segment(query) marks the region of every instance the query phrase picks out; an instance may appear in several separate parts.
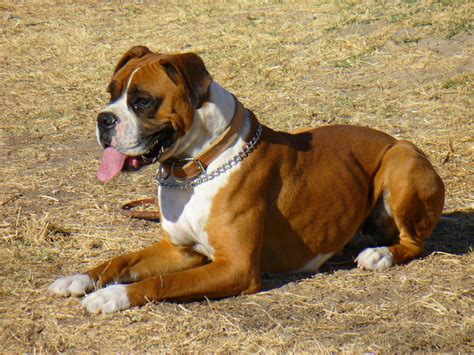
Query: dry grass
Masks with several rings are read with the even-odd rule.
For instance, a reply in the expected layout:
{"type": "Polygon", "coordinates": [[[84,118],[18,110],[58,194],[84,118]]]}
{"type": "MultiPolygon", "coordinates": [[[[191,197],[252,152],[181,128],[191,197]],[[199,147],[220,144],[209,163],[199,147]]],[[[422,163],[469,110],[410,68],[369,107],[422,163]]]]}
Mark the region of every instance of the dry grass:
{"type": "Polygon", "coordinates": [[[219,351],[326,352],[340,350],[403,352],[417,350],[474,352],[473,335],[473,202],[473,66],[472,3],[446,0],[431,2],[320,2],[316,4],[203,4],[158,2],[89,3],[22,1],[0,3],[1,143],[0,186],[0,267],[0,350],[17,352],[82,350],[95,351],[219,351]],[[266,124],[283,129],[337,123],[368,125],[417,143],[429,156],[447,185],[445,216],[429,245],[426,258],[379,273],[365,272],[352,268],[350,249],[315,277],[292,276],[264,278],[267,291],[258,294],[207,302],[153,304],[111,315],[92,316],[81,310],[77,299],[55,299],[46,295],[45,287],[59,275],[74,273],[120,253],[148,245],[160,238],[160,224],[125,219],[118,214],[118,206],[127,200],[152,195],[156,187],[152,169],[136,175],[125,175],[105,186],[94,179],[100,151],[94,140],[95,115],[107,98],[104,90],[116,60],[127,48],[140,43],[162,51],[195,51],[203,57],[215,79],[233,92],[266,124]]]}

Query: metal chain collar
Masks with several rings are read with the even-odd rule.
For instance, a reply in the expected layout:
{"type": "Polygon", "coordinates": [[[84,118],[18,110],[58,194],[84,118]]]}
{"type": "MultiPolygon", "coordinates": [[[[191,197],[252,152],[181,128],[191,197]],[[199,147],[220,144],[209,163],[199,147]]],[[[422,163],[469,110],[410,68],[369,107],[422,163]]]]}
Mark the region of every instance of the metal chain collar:
{"type": "Polygon", "coordinates": [[[257,128],[255,135],[242,149],[239,153],[225,163],[219,167],[205,174],[202,174],[195,178],[187,182],[185,181],[181,182],[171,183],[164,181],[170,176],[163,177],[163,170],[160,165],[160,167],[157,171],[156,178],[160,186],[168,189],[172,189],[183,190],[193,188],[205,182],[212,180],[225,172],[235,166],[245,158],[252,152],[256,145],[261,135],[262,131],[262,127],[259,122],[257,128]]]}

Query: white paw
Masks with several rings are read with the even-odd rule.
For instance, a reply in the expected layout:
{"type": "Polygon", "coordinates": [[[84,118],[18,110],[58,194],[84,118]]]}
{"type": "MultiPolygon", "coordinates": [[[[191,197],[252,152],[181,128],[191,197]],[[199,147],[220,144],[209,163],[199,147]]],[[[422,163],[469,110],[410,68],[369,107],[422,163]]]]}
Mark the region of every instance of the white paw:
{"type": "Polygon", "coordinates": [[[95,288],[95,284],[89,275],[83,274],[77,274],[71,276],[63,277],[53,282],[48,288],[48,293],[63,296],[81,296],[95,288]]]}
{"type": "Polygon", "coordinates": [[[90,294],[84,298],[82,302],[82,306],[92,313],[110,313],[116,311],[125,309],[130,308],[130,302],[127,293],[125,285],[118,284],[107,287],[90,294]]]}
{"type": "Polygon", "coordinates": [[[359,254],[355,260],[357,262],[357,266],[362,269],[368,270],[381,271],[386,269],[390,267],[394,264],[394,258],[392,254],[387,247],[379,247],[377,248],[366,248],[359,254]]]}

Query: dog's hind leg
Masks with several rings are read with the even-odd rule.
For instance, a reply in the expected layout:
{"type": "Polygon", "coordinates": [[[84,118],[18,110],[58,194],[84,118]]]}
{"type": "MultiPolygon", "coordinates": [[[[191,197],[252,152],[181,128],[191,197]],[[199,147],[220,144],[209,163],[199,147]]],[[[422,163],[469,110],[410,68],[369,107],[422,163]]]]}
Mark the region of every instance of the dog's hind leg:
{"type": "Polygon", "coordinates": [[[378,230],[395,236],[393,243],[390,247],[368,248],[362,251],[355,260],[360,268],[379,271],[396,264],[406,263],[422,254],[425,240],[430,237],[433,230],[440,218],[444,202],[444,185],[425,155],[412,144],[405,141],[400,141],[387,151],[375,180],[375,191],[378,196],[383,198],[383,213],[376,214],[383,217],[379,219],[378,230]]]}

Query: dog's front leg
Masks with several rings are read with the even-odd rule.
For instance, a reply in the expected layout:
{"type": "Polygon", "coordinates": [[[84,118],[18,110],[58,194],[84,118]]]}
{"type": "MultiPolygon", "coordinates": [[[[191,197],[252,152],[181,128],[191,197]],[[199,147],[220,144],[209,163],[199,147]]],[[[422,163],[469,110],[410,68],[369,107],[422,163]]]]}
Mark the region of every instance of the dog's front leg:
{"type": "Polygon", "coordinates": [[[259,291],[261,286],[260,263],[261,244],[263,240],[260,221],[262,216],[257,213],[252,214],[240,213],[236,216],[224,213],[216,219],[216,223],[209,223],[207,230],[215,251],[212,262],[185,270],[164,274],[156,274],[136,283],[125,285],[113,285],[97,291],[87,296],[83,301],[83,306],[89,311],[95,313],[110,312],[135,306],[140,306],[150,301],[171,300],[188,300],[208,298],[217,298],[259,291]]]}
{"type": "Polygon", "coordinates": [[[127,285],[113,285],[88,295],[83,301],[83,305],[89,312],[96,313],[104,312],[105,313],[142,305],[150,301],[169,300],[182,300],[201,299],[205,297],[214,298],[257,292],[260,288],[260,272],[247,263],[233,262],[227,262],[222,259],[196,268],[174,273],[150,277],[142,281],[127,285]]]}
{"type": "Polygon", "coordinates": [[[82,274],[73,275],[61,278],[55,281],[48,289],[50,293],[63,296],[81,296],[97,288],[99,288],[111,283],[125,283],[142,280],[150,276],[179,271],[205,264],[207,261],[205,257],[195,252],[189,247],[182,247],[176,246],[169,242],[165,235],[165,239],[152,246],[139,251],[121,255],[106,262],[82,274]]]}

